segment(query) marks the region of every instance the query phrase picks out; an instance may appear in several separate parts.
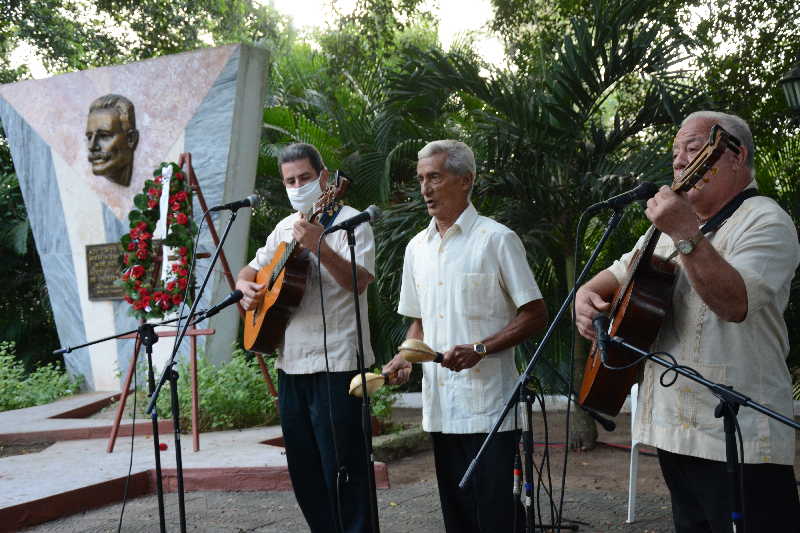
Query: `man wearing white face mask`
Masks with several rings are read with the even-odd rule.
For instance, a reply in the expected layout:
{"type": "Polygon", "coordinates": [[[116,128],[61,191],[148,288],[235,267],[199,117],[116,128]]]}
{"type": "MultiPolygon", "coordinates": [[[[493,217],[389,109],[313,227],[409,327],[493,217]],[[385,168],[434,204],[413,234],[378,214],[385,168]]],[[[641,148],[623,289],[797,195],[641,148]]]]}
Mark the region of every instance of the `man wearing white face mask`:
{"type": "MultiPolygon", "coordinates": [[[[297,500],[312,532],[338,531],[370,532],[369,498],[364,440],[361,431],[360,401],[347,394],[349,382],[356,372],[357,338],[352,283],[352,272],[346,232],[336,232],[326,236],[321,245],[322,283],[326,312],[328,359],[324,355],[316,250],[324,226],[340,222],[358,214],[357,210],[340,204],[336,206],[332,216],[323,216],[319,222],[310,222],[307,217],[327,186],[329,175],[316,148],[310,145],[297,143],[286,147],[278,158],[279,167],[288,198],[296,212],[279,222],[253,260],[239,272],[236,287],[243,292],[242,306],[252,309],[259,300],[263,286],[254,282],[258,270],[270,262],[280,243],[294,240],[313,252],[304,296],[289,321],[277,361],[279,376],[279,409],[290,475],[297,500]]],[[[366,287],[374,278],[374,239],[370,224],[364,223],[355,229],[356,247],[357,287],[362,318],[364,362],[367,366],[374,363],[367,318],[366,287]]]]}

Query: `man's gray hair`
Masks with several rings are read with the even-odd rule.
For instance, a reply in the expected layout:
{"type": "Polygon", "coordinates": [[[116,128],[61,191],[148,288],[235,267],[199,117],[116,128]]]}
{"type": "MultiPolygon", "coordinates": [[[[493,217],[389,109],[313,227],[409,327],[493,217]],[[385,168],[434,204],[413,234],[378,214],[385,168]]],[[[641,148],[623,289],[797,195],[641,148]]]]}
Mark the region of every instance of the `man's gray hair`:
{"type": "Polygon", "coordinates": [[[691,120],[699,119],[710,120],[716,122],[729,133],[737,138],[746,149],[747,153],[746,165],[754,176],[754,144],[752,134],[749,126],[745,120],[738,116],[715,111],[697,111],[687,116],[681,123],[681,127],[691,120]]]}
{"type": "Polygon", "coordinates": [[[418,159],[422,159],[434,156],[441,153],[447,154],[444,164],[445,169],[459,176],[464,176],[470,173],[474,178],[476,174],[476,166],[474,153],[469,146],[462,142],[455,140],[448,139],[431,141],[418,152],[418,159]]]}
{"type": "Polygon", "coordinates": [[[111,109],[117,111],[123,129],[126,133],[136,129],[135,113],[134,104],[127,98],[123,96],[114,94],[107,94],[96,99],[91,103],[89,112],[105,109],[111,109]]]}

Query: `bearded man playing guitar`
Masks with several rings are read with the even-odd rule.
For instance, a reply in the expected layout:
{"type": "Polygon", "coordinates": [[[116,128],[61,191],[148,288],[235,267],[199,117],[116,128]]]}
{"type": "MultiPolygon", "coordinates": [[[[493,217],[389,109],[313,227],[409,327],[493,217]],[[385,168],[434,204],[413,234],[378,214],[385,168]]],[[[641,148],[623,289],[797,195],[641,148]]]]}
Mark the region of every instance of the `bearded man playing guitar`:
{"type": "MultiPolygon", "coordinates": [[[[753,165],[754,146],[749,127],[741,118],[723,113],[701,111],[687,116],[673,142],[673,170],[676,183],[695,156],[703,150],[713,126],[718,125],[741,141],[739,152],[726,150],[700,186],[680,194],[665,186],[647,202],[646,216],[661,233],[654,252],[661,257],[677,257],[678,266],[672,301],[651,350],[667,352],[711,381],[720,382],[789,417],[793,416],[791,380],[785,360],[789,350],[787,328],[782,315],[788,301],[791,280],[800,259],[797,231],[790,217],[771,199],[756,194],[753,165]],[[721,226],[705,234],[698,228],[731,202],[745,198],[721,226]]],[[[661,469],[671,495],[674,525],[678,533],[732,532],[729,480],[725,467],[725,439],[722,421],[713,416],[718,400],[706,388],[680,376],[670,388],[658,381],[664,369],[647,361],[642,372],[633,438],[657,448],[661,469]]],[[[738,412],[744,451],[744,519],[747,532],[798,531],[800,508],[793,469],[795,435],[792,429],[749,408],[738,412]]],[[[575,297],[577,327],[583,336],[594,341],[593,318],[610,309],[610,302],[625,278],[627,265],[634,255],[631,251],[581,287],[575,297]]],[[[641,238],[636,249],[643,247],[641,238]]]]}
{"type": "MultiPolygon", "coordinates": [[[[285,335],[274,327],[267,333],[278,347],[279,409],[289,471],[296,498],[312,532],[366,532],[371,530],[365,447],[361,429],[360,401],[347,394],[349,384],[356,371],[357,338],[352,287],[352,273],[346,232],[330,233],[321,243],[320,254],[327,327],[327,359],[323,350],[323,334],[316,252],[323,227],[359,214],[356,209],[331,202],[323,208],[321,224],[308,218],[328,186],[329,174],[316,147],[300,143],[287,146],[278,157],[279,169],[291,203],[296,212],[279,222],[253,260],[239,272],[236,288],[243,292],[242,304],[250,313],[263,303],[264,294],[273,287],[256,281],[260,268],[268,267],[275,254],[288,242],[295,253],[305,253],[310,256],[304,281],[306,286],[299,303],[288,318],[285,335]]],[[[355,228],[357,279],[363,330],[364,364],[368,366],[374,362],[367,318],[366,287],[374,278],[374,239],[370,224],[364,223],[355,228]]]]}

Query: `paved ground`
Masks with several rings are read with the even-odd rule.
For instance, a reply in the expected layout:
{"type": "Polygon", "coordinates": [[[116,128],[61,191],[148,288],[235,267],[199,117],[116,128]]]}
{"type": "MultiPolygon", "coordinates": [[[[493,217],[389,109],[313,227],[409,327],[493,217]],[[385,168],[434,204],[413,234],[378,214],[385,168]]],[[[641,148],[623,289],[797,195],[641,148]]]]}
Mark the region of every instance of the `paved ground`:
{"type": "MultiPolygon", "coordinates": [[[[565,524],[577,525],[579,532],[671,532],[669,503],[654,457],[640,455],[640,477],[636,524],[625,524],[627,508],[627,469],[629,454],[623,449],[600,445],[594,451],[570,454],[564,510],[565,524]]],[[[190,492],[185,495],[187,530],[203,532],[267,532],[308,531],[292,492],[190,492]]],[[[431,451],[424,451],[414,455],[393,461],[388,465],[391,488],[378,491],[380,527],[384,533],[430,533],[443,531],[431,451]]],[[[117,531],[122,504],[115,504],[50,522],[24,530],[30,532],[55,532],[72,533],[117,531]]],[[[130,500],[125,507],[121,532],[158,532],[157,498],[152,495],[130,500]]],[[[552,413],[549,420],[552,447],[537,447],[537,460],[541,459],[543,450],[550,450],[555,488],[558,492],[564,449],[557,442],[563,439],[563,415],[552,413]]],[[[177,496],[173,493],[166,496],[166,513],[167,531],[179,531],[177,496]]],[[[629,438],[627,416],[618,418],[619,428],[615,433],[601,433],[601,440],[614,444],[625,444],[629,438]]],[[[414,409],[397,413],[405,422],[420,416],[414,409]]],[[[546,501],[542,499],[542,522],[550,523],[546,501]]]]}

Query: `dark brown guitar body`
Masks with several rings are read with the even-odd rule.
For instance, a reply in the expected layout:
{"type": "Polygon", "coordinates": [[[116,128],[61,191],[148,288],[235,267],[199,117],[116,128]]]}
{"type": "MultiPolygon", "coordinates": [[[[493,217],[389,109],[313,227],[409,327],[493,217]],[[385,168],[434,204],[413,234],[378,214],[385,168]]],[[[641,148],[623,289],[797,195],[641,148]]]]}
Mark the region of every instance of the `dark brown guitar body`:
{"type": "MultiPolygon", "coordinates": [[[[647,246],[640,256],[634,257],[629,270],[627,283],[622,285],[615,296],[610,314],[613,318],[609,332],[610,336],[618,336],[636,346],[646,350],[654,342],[664,318],[671,306],[673,288],[676,275],[676,265],[658,256],[643,257],[651,250],[647,246]]],[[[623,370],[611,370],[602,365],[598,346],[594,342],[584,370],[584,377],[578,400],[580,404],[615,417],[619,412],[631,387],[638,379],[639,365],[623,370]]],[[[629,351],[612,343],[608,348],[607,363],[613,367],[623,366],[634,361],[629,351]]],[[[656,231],[653,247],[659,236],[656,231]]]]}
{"type": "MultiPolygon", "coordinates": [[[[626,342],[647,351],[655,340],[664,317],[670,309],[677,265],[652,254],[661,233],[652,225],[644,239],[642,250],[633,257],[628,270],[626,279],[615,295],[609,315],[612,319],[608,335],[622,337],[626,342]]],[[[593,343],[584,371],[584,376],[578,399],[580,404],[612,416],[617,416],[632,385],[638,380],[639,365],[622,370],[614,370],[603,367],[597,345],[593,343]]],[[[684,192],[694,187],[700,189],[716,172],[714,165],[728,148],[735,153],[739,153],[740,142],[717,124],[711,128],[707,144],[695,157],[672,184],[671,189],[675,192],[684,192]]],[[[625,349],[612,343],[608,348],[608,365],[615,367],[625,366],[635,360],[625,349]]]]}

